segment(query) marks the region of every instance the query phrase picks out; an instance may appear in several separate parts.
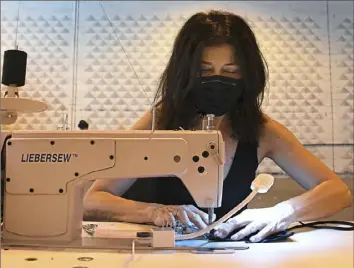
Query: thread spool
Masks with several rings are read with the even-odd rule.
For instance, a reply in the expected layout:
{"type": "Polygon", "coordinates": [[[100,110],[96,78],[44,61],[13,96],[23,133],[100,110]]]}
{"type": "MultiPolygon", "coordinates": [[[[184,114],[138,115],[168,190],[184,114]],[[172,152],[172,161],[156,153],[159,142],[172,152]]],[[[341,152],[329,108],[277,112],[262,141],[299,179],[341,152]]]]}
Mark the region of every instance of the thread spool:
{"type": "Polygon", "coordinates": [[[1,83],[8,86],[4,95],[4,97],[1,97],[1,102],[0,121],[1,125],[9,125],[14,124],[16,120],[19,113],[35,113],[44,111],[48,109],[48,105],[42,101],[24,98],[20,98],[18,91],[18,88],[24,86],[26,77],[27,57],[27,53],[17,49],[12,50],[8,50],[4,52],[4,61],[3,66],[2,79],[1,83]]]}
{"type": "Polygon", "coordinates": [[[23,51],[19,50],[8,50],[4,52],[4,59],[2,77],[2,81],[1,83],[7,86],[17,87],[21,87],[25,85],[26,74],[27,60],[27,53],[23,51]]]}

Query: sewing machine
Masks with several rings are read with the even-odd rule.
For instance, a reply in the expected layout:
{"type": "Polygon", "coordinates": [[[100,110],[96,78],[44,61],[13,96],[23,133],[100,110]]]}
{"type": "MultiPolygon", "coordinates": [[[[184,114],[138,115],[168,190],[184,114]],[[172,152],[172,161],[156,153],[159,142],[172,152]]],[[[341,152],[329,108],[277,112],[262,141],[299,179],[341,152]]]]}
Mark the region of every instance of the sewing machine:
{"type": "Polygon", "coordinates": [[[147,131],[56,131],[52,132],[44,131],[16,131],[6,142],[6,179],[2,244],[15,244],[38,245],[52,243],[66,244],[81,238],[83,209],[82,201],[83,197],[83,184],[88,181],[100,179],[113,179],[176,176],[180,178],[190,192],[198,206],[205,208],[215,208],[221,206],[223,182],[223,167],[225,159],[225,146],[221,133],[215,130],[181,131],[147,131]]]}
{"type": "MultiPolygon", "coordinates": [[[[198,206],[209,209],[209,221],[214,208],[221,206],[223,182],[223,169],[225,158],[224,144],[221,133],[215,130],[213,122],[214,115],[207,115],[203,123],[203,130],[195,131],[155,131],[155,108],[153,108],[153,122],[151,130],[141,131],[116,131],[112,132],[100,131],[20,131],[1,133],[1,149],[5,148],[5,185],[3,210],[2,245],[42,245],[57,244],[68,245],[75,241],[80,240],[82,232],[83,204],[83,187],[85,182],[100,179],[118,179],[175,176],[180,178],[193,197],[198,206]]],[[[16,49],[5,52],[2,84],[8,86],[1,100],[1,110],[0,117],[2,126],[14,124],[19,114],[43,112],[48,109],[48,105],[40,100],[20,98],[19,90],[25,83],[27,53],[16,49]]]]}

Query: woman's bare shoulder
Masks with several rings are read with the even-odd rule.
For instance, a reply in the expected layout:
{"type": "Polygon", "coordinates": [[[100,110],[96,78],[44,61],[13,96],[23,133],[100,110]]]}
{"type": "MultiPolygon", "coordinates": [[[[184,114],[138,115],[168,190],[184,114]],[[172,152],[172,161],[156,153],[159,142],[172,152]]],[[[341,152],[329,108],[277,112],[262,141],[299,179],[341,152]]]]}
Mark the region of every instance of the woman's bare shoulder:
{"type": "MultiPolygon", "coordinates": [[[[151,129],[152,125],[153,117],[153,110],[154,109],[150,108],[139,118],[131,128],[131,129],[136,130],[147,130],[151,129]]],[[[160,104],[156,106],[155,113],[156,113],[155,116],[157,119],[159,115],[162,111],[162,105],[160,104]]],[[[156,122],[155,123],[156,125],[156,122]]]]}

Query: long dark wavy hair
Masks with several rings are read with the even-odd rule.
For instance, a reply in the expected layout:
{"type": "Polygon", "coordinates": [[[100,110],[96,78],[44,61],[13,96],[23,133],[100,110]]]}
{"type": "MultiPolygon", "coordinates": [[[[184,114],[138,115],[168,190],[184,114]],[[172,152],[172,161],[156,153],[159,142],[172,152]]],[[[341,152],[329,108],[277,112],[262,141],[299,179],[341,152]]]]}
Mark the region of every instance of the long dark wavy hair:
{"type": "Polygon", "coordinates": [[[183,26],[176,37],[170,59],[161,77],[157,92],[155,96],[155,101],[159,106],[156,125],[158,129],[170,130],[179,128],[188,129],[194,128],[200,117],[195,106],[191,92],[195,86],[201,73],[201,58],[203,49],[207,46],[223,44],[231,44],[234,48],[235,54],[246,88],[239,102],[232,111],[227,114],[232,126],[232,136],[237,140],[249,142],[258,142],[261,129],[265,119],[261,110],[261,106],[268,77],[268,71],[267,64],[259,48],[254,34],[247,22],[239,16],[228,12],[212,11],[208,13],[200,12],[189,18],[183,26]]]}

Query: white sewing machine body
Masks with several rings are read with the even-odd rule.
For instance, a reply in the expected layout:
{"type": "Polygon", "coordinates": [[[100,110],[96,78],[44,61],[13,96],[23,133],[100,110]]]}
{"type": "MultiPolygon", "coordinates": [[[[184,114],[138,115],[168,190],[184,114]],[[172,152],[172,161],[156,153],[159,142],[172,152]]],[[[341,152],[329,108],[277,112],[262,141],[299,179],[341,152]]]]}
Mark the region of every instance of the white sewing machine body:
{"type": "Polygon", "coordinates": [[[180,178],[190,192],[198,206],[215,208],[221,206],[225,155],[225,146],[221,133],[213,130],[187,131],[154,131],[145,131],[20,131],[12,133],[12,137],[6,142],[6,181],[2,242],[6,244],[7,242],[19,244],[23,242],[39,244],[43,241],[54,241],[62,243],[68,243],[81,237],[82,228],[83,204],[83,182],[99,179],[115,179],[175,176],[180,178]]]}

